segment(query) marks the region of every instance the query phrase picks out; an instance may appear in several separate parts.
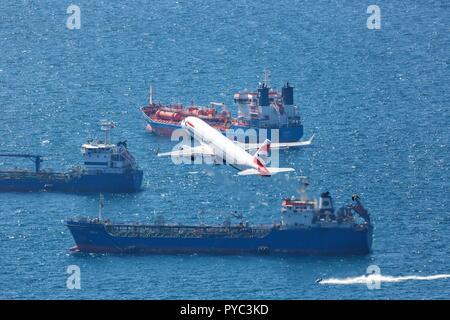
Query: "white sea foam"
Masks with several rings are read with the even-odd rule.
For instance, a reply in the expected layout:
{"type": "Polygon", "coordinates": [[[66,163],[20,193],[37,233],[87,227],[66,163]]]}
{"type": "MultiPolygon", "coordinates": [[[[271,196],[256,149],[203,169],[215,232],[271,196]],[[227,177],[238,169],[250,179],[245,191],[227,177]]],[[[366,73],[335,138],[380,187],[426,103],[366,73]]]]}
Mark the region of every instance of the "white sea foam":
{"type": "Polygon", "coordinates": [[[407,281],[412,280],[420,280],[418,281],[445,279],[450,278],[450,274],[442,274],[426,276],[408,275],[410,276],[400,276],[396,277],[392,276],[387,276],[379,274],[372,274],[372,275],[343,278],[334,278],[324,279],[319,282],[320,284],[339,285],[365,284],[377,282],[381,283],[384,282],[391,282],[391,283],[407,281]]]}

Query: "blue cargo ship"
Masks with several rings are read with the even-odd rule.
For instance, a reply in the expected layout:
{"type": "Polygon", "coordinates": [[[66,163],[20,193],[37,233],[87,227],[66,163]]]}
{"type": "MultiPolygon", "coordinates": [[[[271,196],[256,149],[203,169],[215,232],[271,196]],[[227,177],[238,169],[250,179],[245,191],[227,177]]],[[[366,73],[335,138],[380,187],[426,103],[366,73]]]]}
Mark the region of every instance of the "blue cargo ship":
{"type": "Polygon", "coordinates": [[[238,113],[236,118],[232,116],[223,103],[211,102],[209,107],[202,107],[193,105],[186,107],[180,104],[164,105],[154,103],[152,87],[150,91],[149,105],[140,108],[147,122],[147,131],[163,136],[170,136],[174,130],[181,129],[181,121],[188,116],[199,117],[213,127],[227,135],[231,129],[238,133],[242,132],[249,135],[256,133],[257,140],[262,142],[267,138],[274,142],[297,142],[303,137],[303,126],[298,107],[294,102],[294,87],[287,83],[282,87],[281,92],[271,89],[269,83],[269,73],[266,69],[262,82],[255,91],[242,90],[234,95],[234,100],[238,108],[238,113]]]}
{"type": "Polygon", "coordinates": [[[357,196],[352,197],[354,203],[344,206],[335,212],[332,199],[328,192],[321,194],[319,201],[302,196],[298,198],[284,199],[282,203],[281,220],[279,224],[272,225],[250,226],[241,220],[238,224],[232,225],[228,218],[223,225],[212,226],[168,225],[159,220],[156,224],[136,224],[114,223],[102,219],[101,215],[97,218],[75,218],[67,220],[66,223],[77,245],[70,250],[78,252],[101,253],[206,253],[229,254],[254,253],[266,254],[270,253],[338,255],[343,254],[367,254],[371,251],[373,227],[368,213],[357,196]]]}
{"type": "Polygon", "coordinates": [[[81,152],[84,159],[83,165],[74,167],[66,172],[54,172],[41,169],[42,156],[23,154],[0,154],[0,156],[7,157],[18,157],[29,158],[33,160],[35,164],[35,170],[14,170],[0,171],[0,191],[50,191],[73,192],[101,192],[122,193],[135,192],[141,189],[143,175],[143,171],[139,169],[134,158],[128,150],[126,140],[113,145],[109,141],[109,132],[115,125],[109,121],[102,121],[101,128],[105,133],[105,141],[91,140],[81,146],[81,152]]]}

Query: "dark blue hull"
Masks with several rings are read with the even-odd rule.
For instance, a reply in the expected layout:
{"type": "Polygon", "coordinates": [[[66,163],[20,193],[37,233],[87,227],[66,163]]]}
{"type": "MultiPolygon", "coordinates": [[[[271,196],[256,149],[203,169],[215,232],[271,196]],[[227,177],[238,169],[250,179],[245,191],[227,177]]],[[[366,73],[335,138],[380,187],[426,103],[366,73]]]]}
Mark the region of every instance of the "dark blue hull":
{"type": "Polygon", "coordinates": [[[255,130],[259,141],[260,143],[266,139],[272,140],[274,142],[297,142],[302,138],[303,134],[303,125],[295,127],[285,127],[269,129],[260,128],[256,127],[238,126],[232,125],[230,129],[237,130],[241,129],[246,130],[251,130],[251,129],[255,130]],[[278,133],[276,134],[276,130],[278,133]]]}
{"type": "Polygon", "coordinates": [[[0,175],[0,191],[16,191],[20,192],[35,191],[54,191],[65,192],[88,193],[106,192],[115,193],[125,193],[136,192],[141,189],[143,174],[142,170],[135,170],[122,174],[103,173],[93,174],[76,174],[46,173],[2,172],[0,175]]]}
{"type": "MultiPolygon", "coordinates": [[[[283,127],[273,130],[278,130],[278,142],[297,142],[302,138],[303,134],[303,124],[295,127],[283,127]]],[[[151,127],[153,132],[158,135],[163,136],[170,136],[174,130],[181,129],[181,125],[178,123],[161,122],[155,121],[149,117],[146,118],[151,127]]],[[[259,128],[257,127],[232,125],[230,129],[236,130],[240,129],[245,130],[255,130],[259,141],[263,141],[267,138],[276,142],[275,137],[272,137],[272,130],[259,128]],[[266,132],[261,132],[261,140],[260,137],[260,130],[264,130],[266,132]]],[[[225,131],[221,130],[222,131],[225,135],[225,131]]]]}
{"type": "Polygon", "coordinates": [[[76,250],[81,252],[104,253],[209,253],[228,254],[251,253],[274,253],[307,254],[339,255],[344,254],[366,254],[370,252],[372,243],[372,233],[373,229],[371,225],[357,226],[351,228],[327,227],[318,227],[291,229],[286,230],[268,227],[255,229],[247,228],[240,231],[239,227],[234,227],[235,231],[230,234],[221,234],[198,236],[205,227],[188,227],[197,230],[194,236],[181,236],[174,233],[173,236],[136,234],[147,228],[153,229],[158,227],[146,226],[126,226],[128,232],[119,236],[111,233],[109,228],[102,223],[68,220],[67,225],[76,243],[76,250]]]}

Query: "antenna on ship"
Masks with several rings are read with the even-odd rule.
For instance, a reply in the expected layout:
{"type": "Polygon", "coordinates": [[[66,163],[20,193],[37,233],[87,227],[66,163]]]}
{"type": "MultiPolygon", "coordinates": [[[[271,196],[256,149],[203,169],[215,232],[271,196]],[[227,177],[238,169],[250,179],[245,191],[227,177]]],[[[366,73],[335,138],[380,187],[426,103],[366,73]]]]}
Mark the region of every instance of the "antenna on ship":
{"type": "Polygon", "coordinates": [[[238,219],[240,220],[240,225],[242,226],[244,225],[243,214],[239,213],[235,210],[232,214],[231,212],[232,216],[233,216],[238,219]]]}
{"type": "Polygon", "coordinates": [[[298,193],[300,194],[300,198],[303,200],[307,198],[307,188],[309,187],[309,183],[310,184],[307,176],[298,176],[297,179],[299,182],[298,193]]]}
{"type": "Polygon", "coordinates": [[[99,210],[98,217],[99,221],[102,221],[102,216],[104,204],[104,197],[102,193],[100,193],[99,200],[99,210]]]}
{"type": "Polygon", "coordinates": [[[105,144],[110,144],[110,130],[115,127],[115,123],[109,120],[101,120],[100,122],[101,128],[101,132],[102,130],[105,134],[105,144]]]}
{"type": "Polygon", "coordinates": [[[270,83],[269,85],[270,77],[271,73],[269,69],[264,69],[263,72],[263,84],[265,87],[269,87],[270,83]]]}

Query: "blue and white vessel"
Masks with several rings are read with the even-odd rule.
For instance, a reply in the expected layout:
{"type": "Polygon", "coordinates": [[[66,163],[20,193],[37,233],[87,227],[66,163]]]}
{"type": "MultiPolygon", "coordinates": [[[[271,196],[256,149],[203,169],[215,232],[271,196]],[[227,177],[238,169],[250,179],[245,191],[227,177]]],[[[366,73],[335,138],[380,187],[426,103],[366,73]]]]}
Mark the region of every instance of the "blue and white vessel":
{"type": "Polygon", "coordinates": [[[98,218],[73,218],[65,221],[77,245],[71,251],[106,253],[205,253],[230,254],[253,253],[320,254],[329,255],[352,254],[367,254],[371,251],[373,227],[368,213],[356,195],[352,197],[354,203],[344,206],[335,212],[332,199],[328,192],[322,193],[319,201],[306,197],[304,191],[301,197],[284,199],[282,203],[281,216],[281,223],[271,225],[251,226],[241,220],[238,224],[232,225],[230,219],[218,226],[171,225],[165,224],[161,218],[154,224],[139,224],[113,223],[108,220],[104,220],[100,214],[98,218]]]}
{"type": "Polygon", "coordinates": [[[123,193],[140,191],[143,177],[143,171],[139,169],[134,158],[128,150],[126,140],[115,144],[110,143],[110,131],[115,125],[110,121],[101,121],[101,129],[105,134],[105,140],[90,140],[81,146],[81,152],[84,161],[83,165],[74,167],[66,172],[56,172],[41,169],[42,157],[37,155],[17,154],[0,154],[3,157],[18,157],[31,158],[35,164],[35,170],[14,170],[0,171],[0,191],[51,191],[74,192],[100,192],[123,193]]]}

